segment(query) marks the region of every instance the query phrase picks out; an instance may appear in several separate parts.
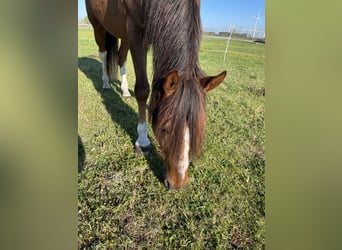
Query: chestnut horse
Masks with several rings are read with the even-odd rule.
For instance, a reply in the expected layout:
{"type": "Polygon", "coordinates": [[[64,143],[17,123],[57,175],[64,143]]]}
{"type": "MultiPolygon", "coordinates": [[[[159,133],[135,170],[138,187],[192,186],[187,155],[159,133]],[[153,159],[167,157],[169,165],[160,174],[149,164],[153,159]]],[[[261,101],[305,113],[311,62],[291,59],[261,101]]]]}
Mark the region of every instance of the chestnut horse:
{"type": "Polygon", "coordinates": [[[185,187],[188,179],[188,168],[190,160],[196,159],[200,154],[206,122],[206,93],[220,84],[226,76],[226,70],[217,76],[209,77],[205,76],[198,63],[198,57],[201,35],[200,8],[200,0],[86,0],[86,6],[89,20],[93,27],[96,42],[99,48],[99,53],[102,63],[102,72],[103,88],[111,88],[108,84],[110,77],[115,77],[115,70],[119,64],[122,81],[121,86],[124,98],[130,96],[127,83],[125,65],[128,50],[130,50],[134,66],[136,79],[134,93],[138,103],[138,136],[135,146],[136,152],[145,153],[150,152],[150,143],[146,121],[147,100],[149,96],[150,89],[146,72],[146,56],[148,48],[151,47],[153,52],[153,70],[152,91],[149,108],[149,117],[152,123],[152,128],[160,147],[162,157],[166,166],[165,185],[171,189],[177,189],[185,187]],[[122,40],[118,50],[118,37],[122,40]]]}

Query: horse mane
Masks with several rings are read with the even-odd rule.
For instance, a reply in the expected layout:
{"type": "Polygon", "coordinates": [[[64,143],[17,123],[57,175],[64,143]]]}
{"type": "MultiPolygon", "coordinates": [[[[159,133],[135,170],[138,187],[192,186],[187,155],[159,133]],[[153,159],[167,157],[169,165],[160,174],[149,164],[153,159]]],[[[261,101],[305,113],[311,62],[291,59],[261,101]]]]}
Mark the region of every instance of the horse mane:
{"type": "Polygon", "coordinates": [[[203,75],[198,63],[198,55],[202,31],[200,17],[200,6],[198,0],[151,0],[145,1],[144,36],[146,43],[152,45],[153,55],[153,79],[158,81],[161,77],[165,77],[170,71],[177,70],[180,75],[189,78],[197,77],[203,75]]]}
{"type": "Polygon", "coordinates": [[[149,112],[149,116],[157,138],[163,133],[165,133],[164,128],[168,128],[167,132],[171,138],[167,142],[167,148],[172,151],[167,152],[168,161],[174,163],[178,159],[182,149],[179,145],[184,141],[184,128],[188,125],[190,137],[190,155],[192,159],[197,158],[200,154],[204,132],[205,122],[205,94],[199,82],[199,78],[204,77],[198,62],[198,57],[201,35],[200,8],[198,0],[151,0],[145,2],[145,25],[144,37],[146,42],[151,45],[153,52],[153,79],[152,94],[150,99],[149,112]],[[173,95],[167,97],[163,96],[163,84],[168,73],[177,69],[180,80],[179,86],[173,95]],[[163,117],[162,121],[157,121],[156,117],[163,117]],[[162,97],[164,102],[160,102],[162,97]]]}

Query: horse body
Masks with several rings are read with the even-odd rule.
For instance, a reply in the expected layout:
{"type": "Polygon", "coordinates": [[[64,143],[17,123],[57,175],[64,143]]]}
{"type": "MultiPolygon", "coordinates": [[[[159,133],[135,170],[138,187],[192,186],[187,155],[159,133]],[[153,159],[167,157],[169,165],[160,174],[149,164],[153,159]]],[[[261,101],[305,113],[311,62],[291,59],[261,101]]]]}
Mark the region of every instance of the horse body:
{"type": "MultiPolygon", "coordinates": [[[[125,65],[128,49],[130,49],[135,70],[136,80],[134,91],[139,106],[138,133],[138,138],[135,144],[137,150],[144,153],[149,150],[150,142],[147,135],[146,112],[147,106],[146,102],[150,91],[146,71],[146,55],[148,47],[151,46],[153,51],[153,74],[152,91],[149,108],[149,115],[154,133],[159,144],[166,167],[165,184],[172,189],[182,188],[186,185],[188,177],[188,167],[190,160],[199,156],[203,139],[206,120],[205,101],[206,92],[216,87],[225,79],[226,71],[214,77],[205,77],[199,66],[198,55],[201,35],[200,12],[200,5],[199,0],[145,0],[86,0],[88,17],[94,28],[95,39],[99,47],[99,51],[102,62],[104,88],[109,87],[108,79],[116,59],[120,67],[121,76],[125,75],[125,65]],[[117,46],[117,38],[121,38],[121,45],[119,50],[114,46],[117,46]]],[[[129,90],[122,86],[124,95],[129,90]]]]}

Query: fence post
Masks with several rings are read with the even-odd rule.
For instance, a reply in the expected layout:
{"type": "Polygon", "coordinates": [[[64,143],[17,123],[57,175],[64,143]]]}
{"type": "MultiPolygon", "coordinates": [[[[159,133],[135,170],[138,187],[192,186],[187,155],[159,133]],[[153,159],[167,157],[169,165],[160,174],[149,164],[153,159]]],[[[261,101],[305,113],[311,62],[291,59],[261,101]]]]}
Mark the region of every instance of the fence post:
{"type": "Polygon", "coordinates": [[[223,62],[225,62],[227,53],[228,51],[228,49],[231,38],[234,27],[233,25],[230,25],[230,34],[227,41],[226,45],[226,49],[225,50],[223,62]]]}

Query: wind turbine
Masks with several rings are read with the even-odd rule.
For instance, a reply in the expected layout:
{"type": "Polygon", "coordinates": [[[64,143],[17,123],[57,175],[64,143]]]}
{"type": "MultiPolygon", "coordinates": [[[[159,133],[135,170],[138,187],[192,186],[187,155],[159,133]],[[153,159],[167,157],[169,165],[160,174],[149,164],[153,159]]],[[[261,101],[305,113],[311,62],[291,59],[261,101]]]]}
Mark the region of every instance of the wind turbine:
{"type": "Polygon", "coordinates": [[[252,18],[255,18],[255,24],[252,37],[254,39],[256,31],[256,29],[258,21],[259,21],[263,22],[262,21],[260,18],[260,14],[261,10],[260,8],[257,16],[253,16],[252,18]]]}

